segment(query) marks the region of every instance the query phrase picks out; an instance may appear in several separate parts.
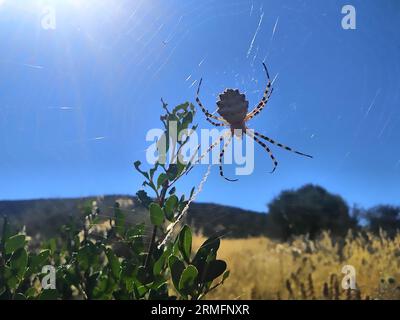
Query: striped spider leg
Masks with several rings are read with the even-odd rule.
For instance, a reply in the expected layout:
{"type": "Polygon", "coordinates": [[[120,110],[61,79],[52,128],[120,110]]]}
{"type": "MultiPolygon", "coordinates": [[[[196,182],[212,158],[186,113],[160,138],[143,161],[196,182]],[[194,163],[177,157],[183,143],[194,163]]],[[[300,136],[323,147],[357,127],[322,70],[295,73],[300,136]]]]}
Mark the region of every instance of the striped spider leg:
{"type": "Polygon", "coordinates": [[[238,179],[230,179],[224,176],[223,171],[222,165],[222,161],[225,151],[226,147],[228,146],[232,139],[232,134],[229,134],[228,138],[223,147],[220,153],[219,158],[219,168],[220,176],[227,180],[228,181],[235,182],[233,181],[238,181],[238,179]]]}
{"type": "Polygon", "coordinates": [[[196,101],[197,103],[200,107],[203,112],[206,116],[206,120],[215,126],[224,126],[228,125],[227,121],[220,117],[215,116],[208,111],[203,105],[200,100],[199,97],[200,88],[202,83],[202,78],[201,78],[199,83],[196,95],[196,101]],[[217,120],[222,122],[223,123],[218,123],[214,121],[210,120],[212,119],[217,120]]]}
{"type": "Polygon", "coordinates": [[[267,75],[268,82],[267,83],[266,89],[265,89],[263,97],[259,103],[252,111],[247,114],[244,120],[245,121],[247,121],[251,119],[261,112],[264,107],[265,107],[271,96],[273,91],[272,83],[269,74],[268,70],[264,62],[263,64],[264,68],[267,75]]]}
{"type": "Polygon", "coordinates": [[[246,132],[245,132],[248,136],[252,138],[267,151],[272,161],[274,166],[272,171],[269,173],[273,173],[275,171],[278,164],[277,160],[276,159],[267,145],[262,141],[257,138],[254,132],[254,135],[250,133],[251,132],[246,130],[246,132]]]}
{"type": "Polygon", "coordinates": [[[254,130],[254,135],[248,133],[250,132],[246,131],[246,134],[251,137],[267,151],[270,157],[273,162],[274,166],[273,170],[270,172],[273,173],[276,169],[278,163],[272,152],[268,146],[262,141],[257,138],[258,137],[259,137],[273,144],[286,150],[306,157],[313,158],[312,156],[295,150],[276,141],[266,136],[255,131],[254,130]]]}
{"type": "Polygon", "coordinates": [[[219,168],[220,176],[229,181],[233,182],[239,180],[237,179],[230,179],[224,176],[223,172],[222,163],[223,158],[225,151],[225,150],[231,141],[232,139],[232,135],[231,131],[227,131],[220,136],[200,157],[195,163],[195,164],[200,162],[202,158],[212,151],[212,149],[218,145],[220,145],[222,141],[226,138],[227,138],[227,140],[224,144],[222,150],[220,151],[219,158],[219,168]]]}
{"type": "MultiPolygon", "coordinates": [[[[193,163],[193,165],[199,164],[201,160],[218,145],[227,137],[230,132],[226,132],[222,134],[208,147],[208,149],[202,154],[201,154],[199,158],[194,162],[193,161],[195,158],[197,154],[197,153],[200,149],[201,145],[199,144],[196,149],[196,151],[191,158],[189,162],[189,163],[193,163]]],[[[193,166],[191,166],[189,170],[186,171],[186,175],[187,174],[192,170],[193,166]]]]}
{"type": "Polygon", "coordinates": [[[313,156],[297,151],[274,140],[264,135],[257,132],[254,132],[255,135],[258,136],[263,139],[271,143],[288,151],[290,151],[296,153],[296,154],[311,158],[313,158],[313,156]]]}

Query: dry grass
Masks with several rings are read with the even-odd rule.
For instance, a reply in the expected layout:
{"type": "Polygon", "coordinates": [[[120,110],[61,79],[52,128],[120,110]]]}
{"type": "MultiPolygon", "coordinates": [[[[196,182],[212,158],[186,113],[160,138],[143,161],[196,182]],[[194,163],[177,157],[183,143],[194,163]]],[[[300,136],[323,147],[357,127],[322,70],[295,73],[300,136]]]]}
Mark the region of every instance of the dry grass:
{"type": "MultiPolygon", "coordinates": [[[[263,237],[243,239],[226,239],[222,240],[218,258],[226,260],[231,274],[228,280],[220,287],[208,295],[208,299],[400,299],[400,233],[391,241],[383,232],[379,237],[368,233],[366,237],[358,235],[354,236],[350,233],[339,243],[334,243],[328,232],[323,234],[317,241],[311,241],[304,237],[300,237],[289,243],[278,243],[263,237]],[[348,291],[342,289],[341,283],[344,276],[341,272],[343,265],[350,265],[355,266],[357,290],[348,291]]],[[[202,236],[195,236],[194,242],[196,248],[205,240],[202,236]]]]}

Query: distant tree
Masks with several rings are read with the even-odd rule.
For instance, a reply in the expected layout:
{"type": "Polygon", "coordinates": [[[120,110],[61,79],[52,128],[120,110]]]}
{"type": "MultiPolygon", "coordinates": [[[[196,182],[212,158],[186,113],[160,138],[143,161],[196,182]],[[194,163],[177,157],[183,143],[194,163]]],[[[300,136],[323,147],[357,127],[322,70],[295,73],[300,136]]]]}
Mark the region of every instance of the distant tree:
{"type": "Polygon", "coordinates": [[[268,232],[270,236],[280,238],[286,240],[292,235],[309,234],[312,239],[323,230],[330,230],[333,235],[344,235],[349,229],[357,227],[357,219],[349,215],[349,208],[345,201],[339,196],[330,193],[321,187],[309,184],[302,187],[296,190],[287,190],[283,192],[269,203],[268,222],[268,232]]]}
{"type": "Polygon", "coordinates": [[[381,229],[385,230],[387,234],[391,237],[395,235],[397,230],[400,230],[400,207],[393,206],[387,205],[380,205],[367,210],[365,216],[368,223],[368,226],[371,231],[375,233],[379,233],[380,228],[381,229]]]}

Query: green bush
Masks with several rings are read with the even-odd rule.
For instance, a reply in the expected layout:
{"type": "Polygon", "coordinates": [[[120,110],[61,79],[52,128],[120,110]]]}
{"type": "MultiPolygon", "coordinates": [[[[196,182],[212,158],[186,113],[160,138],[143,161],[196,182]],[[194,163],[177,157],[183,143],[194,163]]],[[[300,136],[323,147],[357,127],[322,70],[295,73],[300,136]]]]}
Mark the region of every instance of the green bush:
{"type": "Polygon", "coordinates": [[[309,184],[295,190],[287,190],[282,192],[268,204],[267,227],[267,232],[270,237],[286,240],[293,236],[304,234],[309,234],[311,239],[316,238],[319,234],[325,230],[330,230],[333,236],[345,236],[349,229],[357,229],[357,218],[350,215],[348,206],[344,200],[339,196],[331,193],[319,186],[309,184]]]}
{"type": "MultiPolygon", "coordinates": [[[[137,196],[143,206],[148,209],[151,226],[140,225],[130,225],[127,221],[128,214],[116,203],[111,216],[102,215],[95,203],[88,203],[83,209],[82,221],[78,222],[72,221],[63,227],[59,237],[46,240],[35,248],[29,245],[29,238],[22,232],[13,231],[5,218],[0,245],[0,299],[201,299],[210,291],[222,284],[229,275],[225,261],[217,260],[217,253],[220,243],[218,235],[210,238],[194,253],[192,249],[192,231],[186,224],[177,235],[171,237],[171,241],[163,242],[172,224],[176,223],[193,194],[193,188],[188,199],[183,195],[178,196],[174,184],[191,169],[193,163],[157,163],[147,171],[141,169],[141,164],[138,160],[134,166],[145,178],[143,186],[154,193],[154,197],[150,197],[145,190],[138,190],[137,196]],[[43,289],[41,283],[46,275],[42,268],[47,265],[55,266],[56,289],[43,289]],[[101,233],[93,231],[100,225],[108,225],[101,233]],[[147,237],[146,231],[150,226],[151,238],[147,237]],[[145,241],[149,241],[149,245],[145,246],[145,241]]],[[[192,104],[185,103],[176,107],[170,112],[163,101],[164,114],[160,117],[164,127],[164,138],[170,137],[168,125],[169,121],[176,121],[178,130],[189,128],[195,130],[197,126],[191,126],[195,111],[192,104]]],[[[177,157],[188,138],[170,147],[169,139],[165,139],[168,148],[173,147],[173,154],[177,157]]]]}

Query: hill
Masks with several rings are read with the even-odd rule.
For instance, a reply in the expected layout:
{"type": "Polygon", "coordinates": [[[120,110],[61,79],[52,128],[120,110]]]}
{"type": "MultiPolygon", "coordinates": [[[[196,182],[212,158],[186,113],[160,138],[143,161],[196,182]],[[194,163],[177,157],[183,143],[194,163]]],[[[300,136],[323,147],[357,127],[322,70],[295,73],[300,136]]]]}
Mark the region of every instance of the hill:
{"type": "MultiPolygon", "coordinates": [[[[94,202],[95,200],[100,210],[100,215],[106,217],[112,215],[115,202],[119,202],[121,210],[126,214],[127,219],[127,223],[139,223],[147,221],[147,212],[139,203],[136,197],[124,195],[110,195],[101,197],[65,198],[25,200],[0,201],[0,216],[6,215],[15,223],[20,226],[25,225],[29,235],[35,235],[39,233],[45,236],[52,236],[56,235],[60,227],[72,219],[77,218],[82,214],[86,204],[94,202]]],[[[266,225],[266,214],[233,207],[210,203],[192,203],[190,208],[186,217],[186,222],[193,227],[195,231],[200,232],[205,236],[209,236],[217,232],[221,232],[231,238],[236,238],[265,235],[266,225]]]]}

